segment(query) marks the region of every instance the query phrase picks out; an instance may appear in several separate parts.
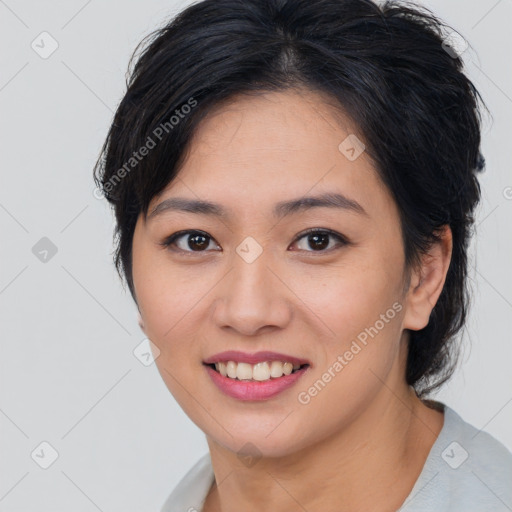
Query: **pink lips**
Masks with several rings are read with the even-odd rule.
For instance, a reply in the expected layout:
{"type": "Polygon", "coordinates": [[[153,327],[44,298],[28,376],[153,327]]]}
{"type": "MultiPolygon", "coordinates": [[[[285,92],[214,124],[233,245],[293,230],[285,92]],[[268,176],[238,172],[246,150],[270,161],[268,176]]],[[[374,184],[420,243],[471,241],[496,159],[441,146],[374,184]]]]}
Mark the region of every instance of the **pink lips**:
{"type": "Polygon", "coordinates": [[[238,351],[226,351],[215,355],[208,358],[203,361],[205,368],[213,382],[222,392],[231,397],[246,401],[259,401],[269,399],[275,396],[294,385],[310,368],[311,363],[307,360],[280,353],[266,351],[250,354],[238,351]],[[293,364],[306,365],[293,373],[277,378],[271,378],[265,381],[239,380],[223,376],[209,365],[214,363],[232,361],[253,364],[264,361],[276,361],[289,362],[293,364]]]}
{"type": "Polygon", "coordinates": [[[311,363],[307,360],[284,354],[268,351],[262,351],[251,354],[239,351],[225,351],[209,357],[203,361],[206,364],[211,364],[219,362],[225,362],[229,361],[242,362],[253,364],[264,361],[273,361],[275,360],[283,362],[289,362],[293,364],[300,364],[298,365],[309,364],[311,367],[311,363]]]}

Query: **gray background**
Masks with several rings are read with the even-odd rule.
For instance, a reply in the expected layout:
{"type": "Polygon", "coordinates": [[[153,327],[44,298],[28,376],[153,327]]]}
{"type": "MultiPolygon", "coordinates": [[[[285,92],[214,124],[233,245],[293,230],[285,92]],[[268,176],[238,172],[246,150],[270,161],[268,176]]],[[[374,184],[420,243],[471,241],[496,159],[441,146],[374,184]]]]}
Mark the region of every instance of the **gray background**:
{"type": "MultiPolygon", "coordinates": [[[[154,0],[141,1],[23,1],[0,1],[0,35],[2,42],[0,88],[2,156],[1,160],[0,217],[2,237],[0,275],[1,352],[0,415],[0,511],[126,511],[158,510],[178,480],[207,449],[203,433],[182,413],[163,383],[154,365],[145,366],[132,353],[144,338],[137,325],[135,306],[120,284],[111,261],[113,221],[105,201],[93,196],[92,169],[115,109],[124,92],[128,58],[140,39],[190,2],[154,0]],[[60,47],[45,60],[30,47],[42,31],[48,31],[60,47]],[[43,263],[31,251],[42,237],[48,237],[58,250],[43,263]],[[47,441],[60,455],[47,470],[40,467],[52,454],[41,442],[47,441]]],[[[487,103],[495,120],[484,117],[483,148],[488,168],[481,178],[483,197],[477,219],[477,236],[471,248],[471,276],[474,298],[459,372],[436,397],[451,406],[467,421],[490,432],[512,450],[512,344],[510,334],[512,327],[512,230],[512,173],[510,169],[512,101],[511,30],[512,0],[436,0],[423,3],[464,35],[472,46],[464,54],[468,72],[487,103]]]]}

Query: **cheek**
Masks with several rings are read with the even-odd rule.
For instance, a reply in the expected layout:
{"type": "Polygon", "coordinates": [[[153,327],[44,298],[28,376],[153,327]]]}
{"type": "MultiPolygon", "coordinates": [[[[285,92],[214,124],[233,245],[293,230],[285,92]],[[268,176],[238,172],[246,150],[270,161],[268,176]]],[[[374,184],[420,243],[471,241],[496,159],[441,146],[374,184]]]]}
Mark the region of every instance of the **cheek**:
{"type": "Polygon", "coordinates": [[[334,396],[357,408],[357,402],[367,393],[374,392],[380,382],[376,376],[385,376],[390,370],[400,347],[401,321],[403,308],[401,290],[400,257],[397,253],[385,258],[377,251],[368,251],[352,261],[314,276],[310,275],[295,281],[294,291],[305,301],[308,307],[321,321],[317,325],[324,326],[318,340],[325,355],[310,380],[310,385],[320,378],[317,403],[328,408],[329,402],[334,396]],[[323,391],[324,383],[329,390],[323,391]]]}
{"type": "Polygon", "coordinates": [[[331,292],[330,297],[325,296],[324,309],[320,309],[322,318],[337,335],[320,339],[325,353],[320,363],[297,391],[301,421],[300,432],[315,429],[319,438],[342,427],[363,412],[382,389],[384,380],[386,382],[396,363],[400,348],[401,317],[403,308],[397,295],[393,297],[385,288],[370,287],[361,289],[356,294],[356,288],[351,289],[347,281],[345,292],[352,291],[348,297],[338,289],[331,292]]]}
{"type": "MultiPolygon", "coordinates": [[[[310,315],[322,320],[316,324],[321,330],[321,334],[324,339],[333,343],[337,347],[356,337],[360,332],[374,324],[397,301],[401,299],[401,276],[397,269],[396,263],[383,260],[368,251],[359,253],[357,258],[347,259],[341,264],[324,268],[318,267],[302,272],[288,273],[286,281],[292,283],[293,291],[298,298],[296,302],[297,306],[304,303],[310,315]]],[[[396,311],[392,310],[389,316],[395,316],[396,311]]]]}
{"type": "Polygon", "coordinates": [[[211,267],[199,265],[179,266],[171,263],[169,259],[154,254],[142,264],[144,259],[139,259],[140,266],[134,265],[134,280],[136,284],[141,312],[144,319],[146,336],[158,347],[160,352],[155,362],[159,372],[169,391],[191,419],[201,425],[208,424],[208,414],[205,418],[203,406],[210,402],[204,397],[208,377],[202,366],[202,355],[209,342],[201,333],[205,331],[209,309],[216,284],[220,278],[211,267]]]}
{"type": "Polygon", "coordinates": [[[172,337],[190,323],[190,314],[201,305],[201,298],[205,296],[214,283],[210,272],[203,265],[178,265],[172,261],[165,249],[155,249],[147,239],[137,239],[134,235],[133,256],[133,277],[138,304],[144,320],[146,333],[150,333],[156,341],[164,342],[172,337]]]}
{"type": "Polygon", "coordinates": [[[191,397],[201,395],[201,389],[198,377],[201,361],[201,347],[206,342],[200,338],[199,329],[201,321],[200,317],[203,313],[204,299],[210,287],[207,280],[194,281],[188,278],[186,272],[175,272],[170,265],[163,266],[154,263],[138,273],[138,297],[145,324],[145,331],[148,337],[158,348],[160,352],[155,362],[161,376],[170,392],[189,416],[194,419],[198,412],[195,408],[197,405],[191,397]]]}
{"type": "Polygon", "coordinates": [[[147,335],[160,350],[160,356],[157,361],[157,365],[161,365],[173,373],[186,373],[195,365],[195,372],[199,361],[199,351],[202,343],[198,335],[199,330],[201,309],[204,305],[200,299],[207,293],[208,288],[204,289],[197,285],[177,275],[160,272],[157,279],[148,279],[141,288],[140,298],[141,310],[145,324],[145,331],[147,335]]]}

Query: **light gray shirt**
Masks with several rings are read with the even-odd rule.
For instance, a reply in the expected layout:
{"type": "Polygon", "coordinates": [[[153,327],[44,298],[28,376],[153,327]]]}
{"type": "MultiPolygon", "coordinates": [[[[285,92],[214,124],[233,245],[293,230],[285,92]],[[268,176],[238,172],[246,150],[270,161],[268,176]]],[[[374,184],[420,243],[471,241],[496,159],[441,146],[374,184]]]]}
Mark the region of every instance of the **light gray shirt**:
{"type": "MultiPolygon", "coordinates": [[[[489,434],[474,427],[465,421],[451,408],[439,401],[434,404],[444,408],[444,425],[432,447],[421,472],[411,492],[397,512],[512,512],[512,453],[501,443],[489,434]]],[[[178,484],[164,504],[160,512],[201,512],[204,501],[214,481],[214,475],[209,452],[194,465],[178,484]]]]}

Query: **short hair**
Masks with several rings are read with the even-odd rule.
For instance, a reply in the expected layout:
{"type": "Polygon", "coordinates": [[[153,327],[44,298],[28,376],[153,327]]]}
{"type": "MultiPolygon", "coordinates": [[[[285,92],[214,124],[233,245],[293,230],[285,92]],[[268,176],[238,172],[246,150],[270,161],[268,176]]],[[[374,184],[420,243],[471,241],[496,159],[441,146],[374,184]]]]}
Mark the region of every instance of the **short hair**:
{"type": "Polygon", "coordinates": [[[387,1],[379,5],[369,0],[204,0],[191,5],[139,43],[130,60],[126,82],[127,90],[117,110],[94,169],[94,181],[115,211],[115,264],[121,278],[125,279],[136,302],[132,273],[132,246],[134,230],[139,214],[147,215],[149,202],[177,176],[197,126],[209,111],[238,95],[306,88],[332,99],[332,106],[351,119],[360,130],[367,152],[396,203],[399,211],[407,270],[412,268],[438,238],[440,228],[450,225],[454,246],[444,286],[427,324],[422,330],[411,331],[405,378],[420,397],[428,394],[451,377],[458,359],[456,336],[465,323],[469,304],[467,251],[474,219],[473,213],[481,195],[476,173],[485,167],[480,148],[481,96],[463,71],[463,60],[447,42],[448,27],[426,8],[405,2],[387,1]]]}

